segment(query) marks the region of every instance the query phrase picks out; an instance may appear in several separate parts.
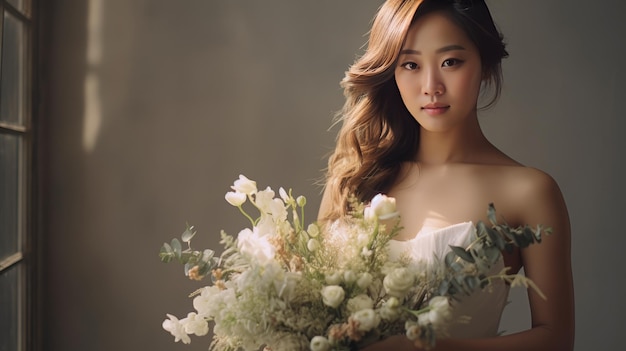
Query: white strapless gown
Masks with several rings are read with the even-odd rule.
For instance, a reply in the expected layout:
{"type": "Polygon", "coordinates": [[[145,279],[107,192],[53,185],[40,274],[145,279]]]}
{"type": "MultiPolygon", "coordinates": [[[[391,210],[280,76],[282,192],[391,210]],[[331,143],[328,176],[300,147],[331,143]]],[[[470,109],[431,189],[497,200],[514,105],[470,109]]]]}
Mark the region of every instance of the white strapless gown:
{"type": "MultiPolygon", "coordinates": [[[[450,337],[455,338],[473,338],[490,337],[498,335],[500,319],[508,298],[509,286],[501,281],[495,281],[491,288],[483,291],[478,290],[470,296],[463,296],[461,300],[452,302],[454,319],[459,320],[466,316],[470,317],[469,322],[456,322],[449,327],[450,337]]],[[[420,260],[429,263],[436,263],[438,259],[443,259],[450,250],[449,245],[465,247],[475,239],[475,230],[472,222],[465,222],[442,228],[426,228],[421,230],[415,238],[405,241],[391,240],[389,244],[389,255],[391,260],[397,260],[402,256],[406,255],[416,262],[420,260]]],[[[495,275],[505,267],[501,258],[491,269],[495,275]]]]}

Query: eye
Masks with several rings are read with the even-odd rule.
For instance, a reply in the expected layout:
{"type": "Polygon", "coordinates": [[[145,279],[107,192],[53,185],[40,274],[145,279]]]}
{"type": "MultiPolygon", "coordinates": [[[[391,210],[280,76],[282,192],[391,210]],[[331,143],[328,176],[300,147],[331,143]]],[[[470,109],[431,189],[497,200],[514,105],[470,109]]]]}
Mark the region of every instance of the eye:
{"type": "Polygon", "coordinates": [[[452,58],[443,60],[442,67],[450,67],[459,65],[463,63],[463,61],[458,59],[452,58]]]}
{"type": "Polygon", "coordinates": [[[414,62],[406,62],[401,65],[404,69],[409,70],[414,70],[419,68],[419,66],[414,62]]]}

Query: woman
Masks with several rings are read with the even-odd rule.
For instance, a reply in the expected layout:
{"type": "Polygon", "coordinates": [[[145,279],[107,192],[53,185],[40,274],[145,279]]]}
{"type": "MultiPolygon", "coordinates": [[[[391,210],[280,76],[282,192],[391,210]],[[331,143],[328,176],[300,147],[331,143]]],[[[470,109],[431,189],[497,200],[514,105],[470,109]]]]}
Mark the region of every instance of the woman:
{"type": "MultiPolygon", "coordinates": [[[[533,290],[528,291],[533,324],[529,330],[506,336],[497,336],[497,326],[507,297],[508,287],[500,288],[500,294],[461,302],[459,311],[468,306],[472,318],[469,324],[451,333],[451,337],[437,342],[436,350],[572,350],[574,329],[573,294],[570,255],[570,230],[567,210],[558,186],[550,176],[539,170],[521,165],[491,144],[482,133],[477,116],[481,93],[492,91],[493,97],[487,105],[493,103],[499,94],[501,82],[501,59],[509,54],[483,0],[388,0],[381,7],[374,21],[365,54],[353,64],[342,81],[347,100],[339,116],[343,123],[334,153],[330,156],[326,186],[319,216],[323,220],[333,220],[345,214],[348,194],[354,194],[363,202],[380,192],[396,198],[403,229],[395,239],[402,244],[428,250],[430,238],[419,244],[412,241],[451,232],[453,236],[465,235],[465,224],[485,220],[487,204],[494,203],[499,217],[512,226],[542,224],[553,228],[553,235],[546,237],[541,244],[503,254],[502,266],[510,267],[508,272],[512,274],[524,268],[526,275],[538,285],[547,298],[543,299],[533,290]],[[496,328],[484,328],[495,323],[496,328]]],[[[366,350],[420,350],[403,335],[392,337],[370,346],[366,350]]]]}

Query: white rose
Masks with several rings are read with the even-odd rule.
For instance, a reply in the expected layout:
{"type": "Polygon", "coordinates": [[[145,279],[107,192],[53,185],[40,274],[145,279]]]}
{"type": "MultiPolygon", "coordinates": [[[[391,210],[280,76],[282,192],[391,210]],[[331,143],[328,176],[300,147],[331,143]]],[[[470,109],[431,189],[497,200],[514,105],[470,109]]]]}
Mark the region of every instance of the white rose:
{"type": "Polygon", "coordinates": [[[232,189],[238,192],[243,193],[247,195],[250,195],[256,193],[257,189],[256,182],[249,179],[243,175],[239,175],[239,179],[235,181],[233,186],[231,186],[232,189]]]}
{"type": "Polygon", "coordinates": [[[383,283],[385,289],[388,295],[396,297],[400,299],[404,298],[404,297],[413,286],[415,282],[415,278],[413,274],[409,269],[403,267],[401,268],[396,268],[384,278],[383,283]]]}
{"type": "Polygon", "coordinates": [[[323,287],[321,292],[323,301],[324,304],[333,308],[337,308],[341,303],[344,299],[345,295],[345,291],[341,286],[335,285],[332,285],[323,287]]]}
{"type": "Polygon", "coordinates": [[[351,317],[354,320],[358,322],[358,330],[367,332],[377,327],[380,322],[380,318],[373,309],[364,309],[354,313],[351,317]]]}
{"type": "Polygon", "coordinates": [[[396,210],[396,202],[395,198],[391,197],[381,194],[377,194],[371,201],[371,207],[375,214],[378,219],[384,220],[392,218],[398,216],[398,212],[396,210]]]}
{"type": "Polygon", "coordinates": [[[350,313],[354,313],[361,310],[368,309],[373,309],[373,300],[368,296],[364,294],[360,294],[348,300],[347,304],[347,308],[350,313]]]}
{"type": "Polygon", "coordinates": [[[365,273],[360,274],[357,280],[357,284],[360,288],[365,289],[368,287],[369,287],[373,280],[373,276],[369,273],[367,272],[363,272],[365,273]]]}
{"type": "Polygon", "coordinates": [[[310,350],[313,351],[326,351],[330,350],[331,346],[329,341],[326,337],[320,336],[316,336],[312,338],[310,345],[310,350]]]}
{"type": "Polygon", "coordinates": [[[247,195],[243,193],[237,192],[228,192],[225,194],[225,198],[228,203],[236,207],[238,207],[242,205],[246,200],[247,199],[247,195]]]}

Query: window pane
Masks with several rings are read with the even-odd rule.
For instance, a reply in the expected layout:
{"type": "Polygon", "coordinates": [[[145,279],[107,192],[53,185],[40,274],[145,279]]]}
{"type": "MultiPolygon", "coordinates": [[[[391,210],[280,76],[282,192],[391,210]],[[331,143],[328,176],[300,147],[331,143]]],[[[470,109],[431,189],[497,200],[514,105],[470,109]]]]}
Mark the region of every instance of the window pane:
{"type": "Polygon", "coordinates": [[[18,295],[20,280],[19,274],[21,265],[17,264],[0,273],[0,311],[2,311],[0,314],[0,350],[18,350],[18,337],[20,321],[19,315],[21,302],[18,295]]]}
{"type": "Polygon", "coordinates": [[[25,27],[23,23],[6,11],[4,11],[4,19],[2,41],[1,75],[0,96],[0,120],[14,124],[23,125],[26,95],[25,74],[26,57],[25,50],[26,46],[25,27]]]}
{"type": "Polygon", "coordinates": [[[30,15],[30,10],[32,1],[30,0],[8,0],[7,2],[24,14],[28,16],[30,15]]]}
{"type": "Polygon", "coordinates": [[[0,134],[0,260],[18,251],[18,218],[19,200],[18,196],[20,183],[18,179],[20,172],[19,173],[20,157],[19,136],[8,134],[0,134]]]}

